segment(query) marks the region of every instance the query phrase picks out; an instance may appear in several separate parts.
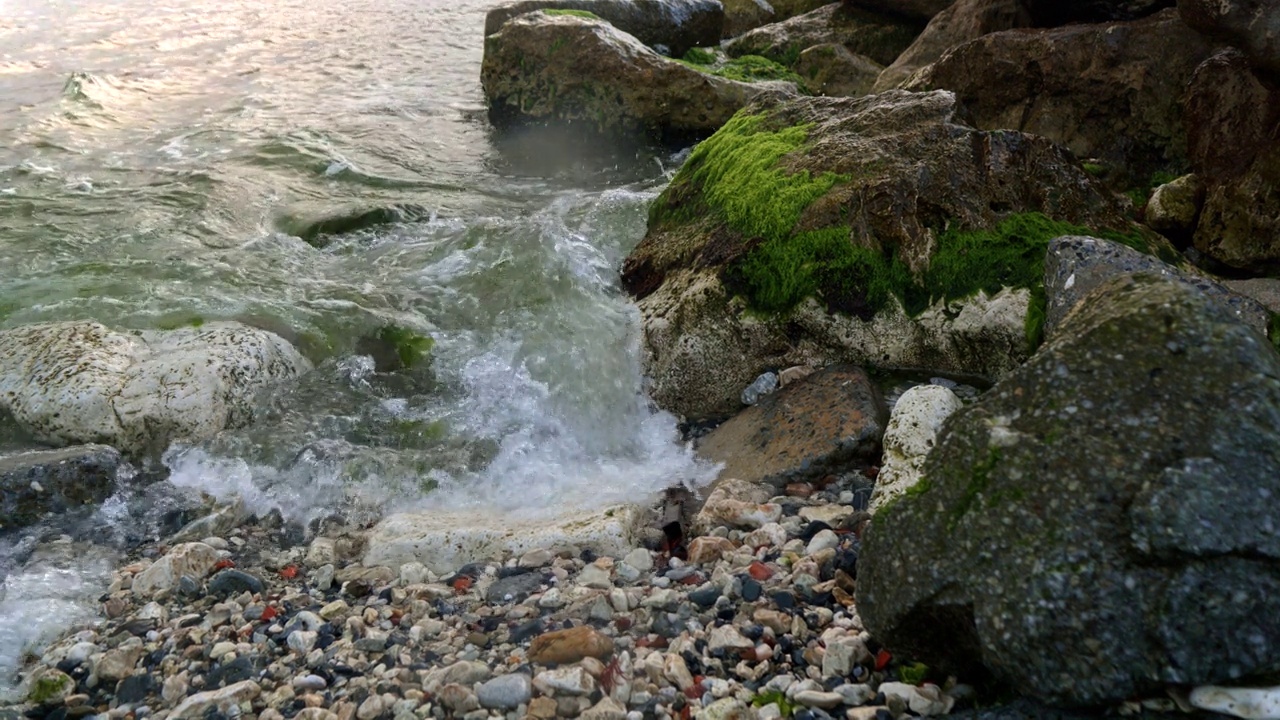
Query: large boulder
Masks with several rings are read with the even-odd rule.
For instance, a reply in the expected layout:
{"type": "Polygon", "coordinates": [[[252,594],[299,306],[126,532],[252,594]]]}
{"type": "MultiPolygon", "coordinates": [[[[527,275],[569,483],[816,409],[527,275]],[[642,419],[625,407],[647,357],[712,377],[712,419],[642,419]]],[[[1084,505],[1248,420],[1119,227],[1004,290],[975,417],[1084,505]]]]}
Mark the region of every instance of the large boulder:
{"type": "Polygon", "coordinates": [[[573,10],[591,13],[651,47],[678,57],[694,47],[715,45],[719,43],[725,15],[723,6],[715,0],[520,0],[493,8],[486,14],[484,32],[486,37],[498,32],[503,24],[514,17],[538,10],[573,10]]]}
{"type": "Polygon", "coordinates": [[[1227,49],[1205,60],[1196,70],[1187,91],[1185,117],[1191,166],[1204,189],[1204,197],[1193,239],[1196,249],[1230,269],[1260,272],[1272,271],[1280,266],[1280,156],[1280,141],[1275,134],[1280,127],[1280,90],[1257,76],[1239,51],[1227,49]]]}
{"type": "Polygon", "coordinates": [[[1074,23],[1101,23],[1134,20],[1153,14],[1161,10],[1175,7],[1177,0],[1026,0],[1035,26],[1052,27],[1074,23]]]}
{"type": "Polygon", "coordinates": [[[1027,358],[1029,299],[1042,282],[1044,250],[1065,225],[1124,230],[1128,223],[1117,204],[1064,150],[1043,138],[1012,132],[983,132],[961,123],[953,94],[892,91],[856,99],[806,98],[756,101],[695,151],[651,209],[647,235],[623,264],[622,282],[640,306],[652,396],[664,407],[691,417],[726,415],[738,410],[740,390],[766,369],[842,362],[883,367],[917,367],[997,377],[1027,358]]]}
{"type": "Polygon", "coordinates": [[[1257,67],[1274,75],[1280,74],[1280,6],[1272,0],[1177,0],[1177,7],[1187,24],[1211,37],[1228,43],[1243,50],[1257,67]]]}
{"type": "Polygon", "coordinates": [[[1037,355],[947,422],[937,446],[927,457],[922,480],[899,500],[880,509],[864,533],[857,589],[859,614],[872,634],[895,652],[946,671],[979,672],[976,660],[1019,692],[1061,705],[1099,705],[1161,692],[1165,684],[1194,685],[1238,678],[1280,665],[1280,527],[1274,522],[1274,498],[1280,496],[1280,356],[1259,332],[1243,324],[1195,287],[1166,276],[1137,274],[1116,278],[1087,297],[1037,355]]]}
{"type": "Polygon", "coordinates": [[[748,83],[719,77],[661,56],[631,36],[598,19],[569,15],[551,15],[541,11],[521,15],[505,23],[498,32],[486,38],[481,80],[493,120],[498,124],[555,119],[580,122],[602,132],[672,135],[706,134],[714,131],[756,95],[769,90],[794,89],[789,83],[748,83]]]}
{"type": "Polygon", "coordinates": [[[729,56],[759,55],[787,65],[793,65],[803,50],[825,43],[841,44],[851,53],[865,57],[881,65],[892,63],[913,41],[923,28],[921,23],[886,14],[877,14],[843,3],[832,3],[811,12],[753,30],[726,43],[723,47],[729,56]]]}
{"type": "Polygon", "coordinates": [[[1044,136],[1064,145],[1078,157],[1098,159],[1108,167],[1127,171],[1116,181],[1141,184],[1155,171],[1187,165],[1186,136],[1180,99],[1197,66],[1212,52],[1207,42],[1182,22],[1175,10],[1170,9],[1145,19],[1131,22],[1078,25],[1035,31],[1022,30],[993,33],[956,47],[904,85],[908,89],[945,89],[954,91],[976,126],[983,129],[1013,129],[1044,136]]]}
{"type": "Polygon", "coordinates": [[[807,48],[800,55],[793,69],[803,80],[806,90],[812,95],[843,97],[854,97],[868,94],[882,70],[882,66],[863,56],[851,53],[844,45],[828,43],[807,48]]]}
{"type": "Polygon", "coordinates": [[[1229,314],[1265,335],[1269,332],[1270,314],[1267,308],[1253,298],[1235,291],[1189,267],[1181,268],[1165,263],[1160,259],[1115,242],[1098,238],[1074,236],[1063,236],[1050,241],[1045,263],[1045,290],[1047,298],[1044,331],[1046,339],[1052,339],[1073,309],[1099,287],[1120,276],[1140,272],[1158,274],[1189,284],[1197,288],[1229,314]]]}
{"type": "Polygon", "coordinates": [[[1029,27],[1033,22],[1024,0],[957,0],[953,4],[937,14],[909,47],[905,50],[882,72],[873,89],[877,92],[900,87],[918,70],[938,60],[951,48],[991,33],[1016,28],[1029,27]]]}
{"type": "Polygon", "coordinates": [[[222,430],[246,425],[252,418],[256,394],[282,381],[297,377],[309,369],[310,365],[287,341],[272,333],[232,322],[218,322],[167,331],[115,331],[93,322],[63,322],[24,326],[0,332],[0,411],[7,411],[33,438],[51,445],[104,442],[129,453],[159,452],[175,440],[205,439],[222,430]]]}
{"type": "Polygon", "coordinates": [[[86,445],[57,450],[27,452],[0,457],[0,528],[30,525],[45,515],[104,500],[115,491],[116,472],[121,463],[120,453],[110,446],[86,445]]]}
{"type": "Polygon", "coordinates": [[[955,0],[844,0],[844,3],[876,12],[894,14],[927,22],[952,4],[955,0]]]}
{"type": "Polygon", "coordinates": [[[721,36],[726,39],[735,37],[754,29],[772,23],[784,21],[792,17],[806,13],[828,4],[832,0],[721,0],[724,8],[725,19],[721,36]]]}

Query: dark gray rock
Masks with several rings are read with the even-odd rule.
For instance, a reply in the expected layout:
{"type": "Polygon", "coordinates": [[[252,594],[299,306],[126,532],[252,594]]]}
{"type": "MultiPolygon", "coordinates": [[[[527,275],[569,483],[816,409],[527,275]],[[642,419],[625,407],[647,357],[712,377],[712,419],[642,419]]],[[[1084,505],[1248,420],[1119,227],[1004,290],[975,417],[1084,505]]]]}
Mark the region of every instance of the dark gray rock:
{"type": "Polygon", "coordinates": [[[541,588],[544,583],[541,573],[531,572],[499,579],[488,588],[485,594],[486,601],[492,603],[499,603],[508,602],[517,603],[522,601],[541,588]]]}
{"type": "Polygon", "coordinates": [[[694,47],[719,45],[725,15],[723,7],[717,0],[522,0],[494,8],[486,14],[484,33],[486,37],[498,32],[504,23],[516,16],[543,9],[588,11],[651,47],[664,49],[670,56],[679,57],[694,47]]]}
{"type": "Polygon", "coordinates": [[[919,20],[927,21],[951,5],[954,0],[845,0],[844,4],[864,8],[868,10],[898,15],[919,20]]]}
{"type": "Polygon", "coordinates": [[[1065,236],[1051,240],[1045,262],[1045,286],[1047,302],[1045,328],[1045,338],[1050,340],[1069,312],[1099,286],[1121,275],[1139,272],[1156,273],[1194,286],[1236,318],[1265,334],[1268,330],[1269,311],[1253,298],[1239,294],[1210,278],[1171,266],[1157,258],[1112,241],[1090,237],[1065,236]]]}
{"type": "Polygon", "coordinates": [[[1177,0],[1178,10],[1187,24],[1212,38],[1227,42],[1245,51],[1253,63],[1260,68],[1274,74],[1280,74],[1280,5],[1272,0],[1177,0]]]}
{"type": "Polygon", "coordinates": [[[122,704],[136,704],[142,701],[149,695],[159,689],[154,677],[147,673],[127,677],[119,681],[116,687],[116,699],[122,704]]]}
{"type": "Polygon", "coordinates": [[[120,453],[112,447],[101,445],[81,445],[58,450],[30,452],[0,458],[0,525],[11,527],[25,526],[35,522],[45,515],[104,500],[114,491],[116,472],[122,461],[120,453]]]}
{"type": "Polygon", "coordinates": [[[1153,14],[1163,9],[1172,8],[1177,4],[1176,0],[1027,0],[1027,4],[1036,25],[1043,27],[1054,27],[1071,23],[1098,23],[1133,20],[1153,14]]]}
{"type": "Polygon", "coordinates": [[[1280,665],[1280,527],[1273,514],[1280,486],[1280,357],[1265,338],[1199,289],[1168,276],[1137,274],[1111,279],[1082,301],[1038,354],[975,402],[949,418],[916,490],[878,512],[866,532],[858,569],[858,609],[870,632],[895,652],[938,668],[973,672],[976,659],[1022,694],[1062,706],[1098,705],[1159,691],[1167,684],[1194,685],[1225,682],[1280,665]]]}
{"type": "Polygon", "coordinates": [[[258,594],[263,592],[265,588],[261,580],[248,573],[235,569],[228,568],[217,573],[208,582],[208,594],[223,597],[230,595],[237,595],[243,592],[248,592],[252,594],[258,594]]]}

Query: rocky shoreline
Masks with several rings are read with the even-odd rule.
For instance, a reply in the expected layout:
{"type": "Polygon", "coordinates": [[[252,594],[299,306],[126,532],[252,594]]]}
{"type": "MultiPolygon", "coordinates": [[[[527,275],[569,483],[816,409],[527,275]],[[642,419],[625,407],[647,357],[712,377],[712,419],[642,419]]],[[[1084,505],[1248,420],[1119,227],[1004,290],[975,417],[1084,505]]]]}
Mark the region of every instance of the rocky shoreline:
{"type": "MultiPolygon", "coordinates": [[[[1034,0],[776,2],[693,0],[526,0],[490,13],[481,78],[495,126],[562,121],[595,132],[671,140],[702,139],[651,207],[646,236],[620,266],[622,288],[638,305],[652,401],[680,416],[692,447],[722,469],[718,481],[623,505],[520,518],[438,509],[361,522],[335,515],[302,528],[231,505],[209,509],[166,537],[135,542],[99,600],[102,617],[31,653],[20,689],[24,703],[0,710],[0,718],[407,720],[411,718],[801,718],[1209,716],[1280,719],[1280,538],[1273,512],[1280,493],[1280,319],[1276,183],[1280,143],[1280,10],[1264,3],[1153,0],[1062,3],[1034,0]],[[884,398],[865,367],[982,378],[982,391],[940,377],[884,398]]],[[[128,460],[152,463],[171,442],[197,442],[257,422],[261,397],[311,371],[312,360],[281,333],[238,322],[126,332],[83,321],[0,329],[0,410],[32,439],[66,449],[0,458],[0,506],[9,529],[108,498],[128,460]]],[[[350,344],[384,373],[427,365],[432,339],[390,324],[350,344]]],[[[373,209],[321,222],[307,239],[405,215],[373,209]]]]}

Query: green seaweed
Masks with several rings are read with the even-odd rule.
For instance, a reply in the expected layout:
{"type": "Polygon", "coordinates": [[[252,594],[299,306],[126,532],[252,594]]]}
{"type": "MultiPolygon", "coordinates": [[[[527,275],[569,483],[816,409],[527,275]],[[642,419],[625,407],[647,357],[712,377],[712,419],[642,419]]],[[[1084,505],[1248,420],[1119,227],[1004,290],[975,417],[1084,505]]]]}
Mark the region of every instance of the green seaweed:
{"type": "Polygon", "coordinates": [[[921,662],[914,662],[914,663],[903,665],[898,668],[899,678],[901,682],[911,685],[919,685],[923,683],[928,675],[929,669],[927,665],[921,662]]]}
{"type": "Polygon", "coordinates": [[[155,325],[157,329],[167,331],[187,327],[198,328],[203,326],[205,320],[202,316],[182,313],[171,315],[156,321],[155,325]]]}
{"type": "Polygon", "coordinates": [[[717,61],[717,54],[713,51],[708,49],[695,47],[688,50],[681,59],[686,63],[697,65],[711,65],[717,61]]]}
{"type": "Polygon", "coordinates": [[[379,371],[393,371],[397,369],[410,369],[429,362],[434,340],[409,329],[394,325],[386,325],[370,338],[363,339],[357,346],[357,351],[374,356],[379,371]]]}
{"type": "Polygon", "coordinates": [[[714,65],[714,55],[708,62],[701,54],[695,59],[689,57],[694,51],[705,52],[695,48],[684,57],[675,61],[698,71],[732,80],[744,82],[754,82],[779,80],[792,82],[802,86],[802,78],[783,65],[764,57],[753,55],[746,55],[729,60],[722,65],[714,65]]]}
{"type": "Polygon", "coordinates": [[[755,696],[752,700],[752,706],[758,708],[771,704],[776,704],[782,717],[789,718],[793,716],[795,709],[794,704],[789,700],[783,692],[775,689],[770,689],[755,696]]]}
{"type": "Polygon", "coordinates": [[[49,703],[69,690],[73,682],[68,676],[60,672],[53,672],[40,677],[31,688],[28,695],[28,700],[37,705],[43,705],[49,703]]]}
{"type": "Polygon", "coordinates": [[[548,15],[555,16],[569,16],[594,20],[601,20],[599,16],[592,12],[584,10],[572,9],[545,9],[541,11],[548,15]]]}

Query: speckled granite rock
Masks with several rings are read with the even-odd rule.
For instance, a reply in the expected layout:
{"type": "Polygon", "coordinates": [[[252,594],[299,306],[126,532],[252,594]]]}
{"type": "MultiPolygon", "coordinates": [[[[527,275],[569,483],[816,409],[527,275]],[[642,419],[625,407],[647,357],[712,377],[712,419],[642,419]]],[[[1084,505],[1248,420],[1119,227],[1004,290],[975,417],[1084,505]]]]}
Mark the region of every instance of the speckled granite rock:
{"type": "Polygon", "coordinates": [[[1170,684],[1193,685],[1239,677],[1280,664],[1280,533],[1271,510],[1280,491],[1280,459],[1274,452],[1280,420],[1280,357],[1264,337],[1196,288],[1161,275],[1139,274],[1114,278],[1085,299],[1035,357],[949,421],[916,489],[877,513],[864,536],[858,579],[858,609],[869,630],[892,649],[937,667],[972,667],[976,658],[1022,693],[1061,705],[1091,705],[1117,701],[1170,684]]]}
{"type": "Polygon", "coordinates": [[[113,448],[100,445],[86,445],[57,450],[22,453],[0,458],[0,523],[9,527],[28,525],[49,512],[61,512],[73,507],[103,500],[111,494],[115,487],[116,471],[121,462],[120,453],[113,448]]]}

